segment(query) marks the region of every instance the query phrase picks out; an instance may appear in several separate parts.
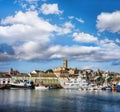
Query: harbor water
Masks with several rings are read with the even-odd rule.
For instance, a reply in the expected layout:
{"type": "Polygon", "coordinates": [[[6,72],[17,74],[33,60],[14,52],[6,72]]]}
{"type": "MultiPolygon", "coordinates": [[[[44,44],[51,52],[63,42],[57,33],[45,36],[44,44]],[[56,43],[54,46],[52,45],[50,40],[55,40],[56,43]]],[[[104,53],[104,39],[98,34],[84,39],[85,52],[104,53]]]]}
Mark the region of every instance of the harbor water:
{"type": "Polygon", "coordinates": [[[0,90],[0,112],[119,112],[120,110],[120,94],[119,92],[103,91],[84,91],[74,90],[56,89],[52,89],[50,90],[0,90]]]}

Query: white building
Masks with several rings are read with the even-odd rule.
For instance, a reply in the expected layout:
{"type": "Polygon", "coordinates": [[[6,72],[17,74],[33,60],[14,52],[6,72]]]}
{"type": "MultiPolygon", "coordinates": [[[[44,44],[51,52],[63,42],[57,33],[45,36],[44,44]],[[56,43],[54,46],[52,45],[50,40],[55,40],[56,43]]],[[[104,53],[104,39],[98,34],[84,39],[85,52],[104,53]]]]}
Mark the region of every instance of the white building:
{"type": "Polygon", "coordinates": [[[12,77],[9,75],[0,75],[0,84],[8,84],[12,82],[12,77]]]}

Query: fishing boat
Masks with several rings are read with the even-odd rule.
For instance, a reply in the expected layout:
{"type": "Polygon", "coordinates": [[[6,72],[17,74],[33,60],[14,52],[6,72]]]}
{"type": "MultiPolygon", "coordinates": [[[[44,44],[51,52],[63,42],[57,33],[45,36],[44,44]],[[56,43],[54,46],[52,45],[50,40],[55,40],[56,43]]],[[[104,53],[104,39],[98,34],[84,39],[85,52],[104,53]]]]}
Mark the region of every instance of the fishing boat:
{"type": "Polygon", "coordinates": [[[8,84],[10,85],[10,89],[26,89],[31,88],[31,83],[29,81],[25,80],[19,80],[19,81],[8,84]]]}

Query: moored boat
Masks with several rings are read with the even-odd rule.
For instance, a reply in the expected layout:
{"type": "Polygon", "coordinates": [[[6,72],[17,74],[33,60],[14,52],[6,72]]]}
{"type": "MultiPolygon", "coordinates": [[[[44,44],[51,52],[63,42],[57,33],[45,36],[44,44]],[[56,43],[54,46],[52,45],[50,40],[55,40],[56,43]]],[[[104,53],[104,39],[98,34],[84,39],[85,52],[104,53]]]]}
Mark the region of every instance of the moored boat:
{"type": "Polygon", "coordinates": [[[120,92],[120,81],[117,85],[117,92],[120,92]]]}
{"type": "Polygon", "coordinates": [[[49,87],[42,85],[37,85],[39,86],[35,86],[36,91],[37,90],[40,90],[49,89],[49,87]]]}
{"type": "Polygon", "coordinates": [[[31,83],[29,81],[23,80],[19,80],[19,81],[8,84],[10,85],[10,89],[26,89],[31,88],[31,83]]]}
{"type": "Polygon", "coordinates": [[[111,86],[106,86],[101,88],[103,89],[101,90],[110,90],[111,92],[112,88],[111,86]]]}
{"type": "Polygon", "coordinates": [[[78,78],[68,78],[65,80],[60,80],[59,78],[60,85],[63,87],[61,88],[68,89],[78,89],[80,86],[80,79],[78,78]]]}

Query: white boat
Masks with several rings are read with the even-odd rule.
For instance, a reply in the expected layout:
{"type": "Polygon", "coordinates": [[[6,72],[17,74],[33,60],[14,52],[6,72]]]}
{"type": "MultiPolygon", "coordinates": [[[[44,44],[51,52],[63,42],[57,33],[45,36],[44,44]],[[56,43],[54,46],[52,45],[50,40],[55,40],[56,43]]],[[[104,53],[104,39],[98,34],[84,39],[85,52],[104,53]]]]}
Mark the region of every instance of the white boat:
{"type": "Polygon", "coordinates": [[[88,90],[88,81],[87,83],[86,79],[81,79],[80,86],[80,88],[78,89],[83,90],[88,90]]]}
{"type": "Polygon", "coordinates": [[[80,86],[80,79],[78,78],[66,78],[62,79],[64,78],[59,78],[60,86],[61,84],[62,88],[69,89],[78,89],[80,86]]]}
{"type": "Polygon", "coordinates": [[[79,87],[79,78],[65,77],[66,78],[60,77],[60,75],[56,73],[55,74],[62,88],[67,89],[78,89],[79,87]]]}
{"type": "Polygon", "coordinates": [[[84,79],[84,78],[79,76],[79,75],[74,78],[70,77],[68,77],[64,78],[59,76],[59,74],[55,73],[57,74],[55,74],[58,79],[59,82],[62,88],[69,89],[87,89],[88,85],[88,81],[87,83],[86,79],[84,79]]]}
{"type": "Polygon", "coordinates": [[[10,85],[10,89],[26,89],[31,88],[31,83],[29,81],[23,80],[19,80],[19,81],[8,84],[10,85]]]}
{"type": "Polygon", "coordinates": [[[48,89],[50,88],[42,85],[38,85],[40,86],[35,86],[36,91],[37,90],[41,90],[48,89]]]}
{"type": "Polygon", "coordinates": [[[76,79],[69,79],[68,82],[64,82],[63,88],[70,89],[78,89],[79,87],[79,81],[76,79]]]}

